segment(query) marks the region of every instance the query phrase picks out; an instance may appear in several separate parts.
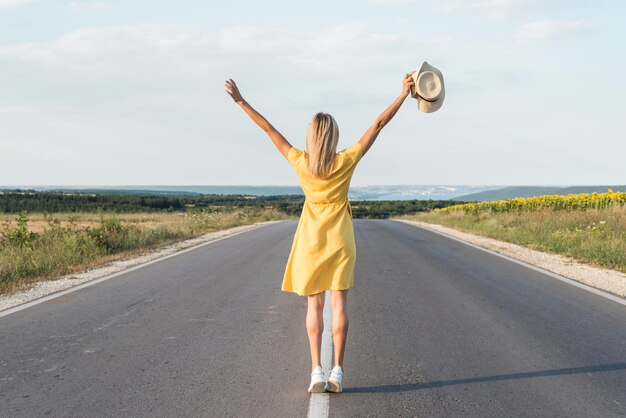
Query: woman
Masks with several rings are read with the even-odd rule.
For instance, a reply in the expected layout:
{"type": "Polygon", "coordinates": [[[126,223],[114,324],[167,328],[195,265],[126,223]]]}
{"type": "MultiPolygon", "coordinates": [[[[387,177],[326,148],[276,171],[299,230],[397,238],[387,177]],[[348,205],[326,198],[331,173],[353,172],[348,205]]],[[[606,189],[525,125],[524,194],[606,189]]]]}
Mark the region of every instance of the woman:
{"type": "Polygon", "coordinates": [[[358,142],[338,153],[336,151],[339,134],[337,122],[331,115],[321,112],[316,114],[309,125],[306,138],[307,152],[294,147],[260,114],[244,100],[233,79],[225,80],[226,91],[232,98],[269,136],[276,147],[295,169],[306,198],[296,231],[283,279],[281,290],[308,297],[306,325],[310,346],[312,365],[311,379],[308,392],[342,392],[343,360],[348,327],[347,292],[353,286],[356,249],[352,221],[352,211],[347,197],[350,181],[356,165],[372,145],[382,129],[394,116],[411,90],[414,83],[410,72],[403,77],[402,92],[386,110],[380,114],[358,142]],[[325,380],[320,358],[325,290],[330,290],[332,314],[332,331],[334,347],[334,366],[327,381],[325,380]]]}

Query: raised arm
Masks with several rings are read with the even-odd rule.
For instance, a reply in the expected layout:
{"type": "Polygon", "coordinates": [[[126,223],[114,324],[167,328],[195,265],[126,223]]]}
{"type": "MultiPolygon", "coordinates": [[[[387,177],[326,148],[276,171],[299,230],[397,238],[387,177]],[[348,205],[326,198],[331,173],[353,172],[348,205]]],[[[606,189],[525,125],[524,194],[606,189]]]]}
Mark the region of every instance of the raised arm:
{"type": "Polygon", "coordinates": [[[231,79],[225,81],[226,91],[234,100],[263,131],[267,133],[274,144],[284,157],[287,158],[288,151],[292,146],[265,118],[243,99],[235,82],[231,79]]]}
{"type": "Polygon", "coordinates": [[[375,121],[364,134],[358,142],[363,150],[363,154],[365,154],[373,144],[382,129],[395,115],[409,93],[414,83],[412,76],[413,72],[404,75],[402,91],[401,95],[397,97],[391,105],[377,117],[375,121]]]}

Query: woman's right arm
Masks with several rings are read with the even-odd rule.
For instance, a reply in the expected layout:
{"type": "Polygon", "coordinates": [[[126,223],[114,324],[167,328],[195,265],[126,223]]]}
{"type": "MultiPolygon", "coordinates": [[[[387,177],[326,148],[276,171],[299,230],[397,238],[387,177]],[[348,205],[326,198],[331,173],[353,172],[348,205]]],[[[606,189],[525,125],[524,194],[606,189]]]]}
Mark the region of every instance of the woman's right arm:
{"type": "Polygon", "coordinates": [[[391,105],[377,117],[375,121],[358,142],[363,150],[364,155],[374,142],[382,129],[395,115],[411,90],[411,88],[414,84],[412,76],[413,72],[405,74],[403,81],[403,87],[401,95],[397,97],[391,105]]]}
{"type": "Polygon", "coordinates": [[[267,133],[274,144],[281,154],[286,158],[288,158],[288,152],[292,146],[274,126],[269,123],[265,117],[264,117],[257,111],[245,100],[243,98],[234,80],[230,79],[225,82],[226,91],[234,100],[263,131],[267,133]]]}

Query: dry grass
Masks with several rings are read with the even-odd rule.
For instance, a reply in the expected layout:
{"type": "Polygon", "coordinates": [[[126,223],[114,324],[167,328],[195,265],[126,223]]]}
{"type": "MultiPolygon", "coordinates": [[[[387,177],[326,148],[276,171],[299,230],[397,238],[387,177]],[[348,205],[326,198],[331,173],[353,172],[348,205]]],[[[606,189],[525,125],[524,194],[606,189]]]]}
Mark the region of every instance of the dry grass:
{"type": "MultiPolygon", "coordinates": [[[[118,214],[117,217],[120,221],[126,224],[132,224],[144,227],[156,227],[164,225],[173,227],[183,225],[186,217],[184,212],[168,213],[138,213],[118,214]]],[[[73,224],[79,229],[83,230],[89,227],[97,227],[100,223],[100,216],[96,213],[89,213],[85,212],[77,213],[71,213],[57,213],[51,214],[51,217],[59,221],[59,226],[63,228],[69,227],[73,224]]],[[[43,213],[28,213],[28,230],[37,233],[45,232],[50,226],[43,213]]],[[[17,214],[0,214],[0,225],[8,225],[9,230],[17,227],[17,214]]]]}
{"type": "Polygon", "coordinates": [[[182,213],[146,213],[128,214],[60,213],[49,215],[40,213],[28,214],[19,221],[15,215],[0,214],[0,293],[22,290],[38,280],[58,278],[65,275],[104,265],[110,261],[128,258],[180,241],[207,233],[252,223],[293,218],[282,212],[268,208],[243,207],[227,212],[194,211],[182,213]]]}

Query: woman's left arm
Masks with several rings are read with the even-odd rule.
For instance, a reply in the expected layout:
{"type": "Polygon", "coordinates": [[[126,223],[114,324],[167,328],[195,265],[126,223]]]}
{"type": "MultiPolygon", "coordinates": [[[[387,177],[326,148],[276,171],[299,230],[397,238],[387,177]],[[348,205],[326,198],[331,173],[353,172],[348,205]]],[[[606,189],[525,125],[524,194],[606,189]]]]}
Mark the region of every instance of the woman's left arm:
{"type": "Polygon", "coordinates": [[[242,97],[237,86],[233,80],[231,79],[225,81],[226,91],[233,99],[248,115],[259,127],[268,134],[274,144],[285,158],[287,158],[288,152],[292,145],[258,112],[248,103],[242,97]]]}

